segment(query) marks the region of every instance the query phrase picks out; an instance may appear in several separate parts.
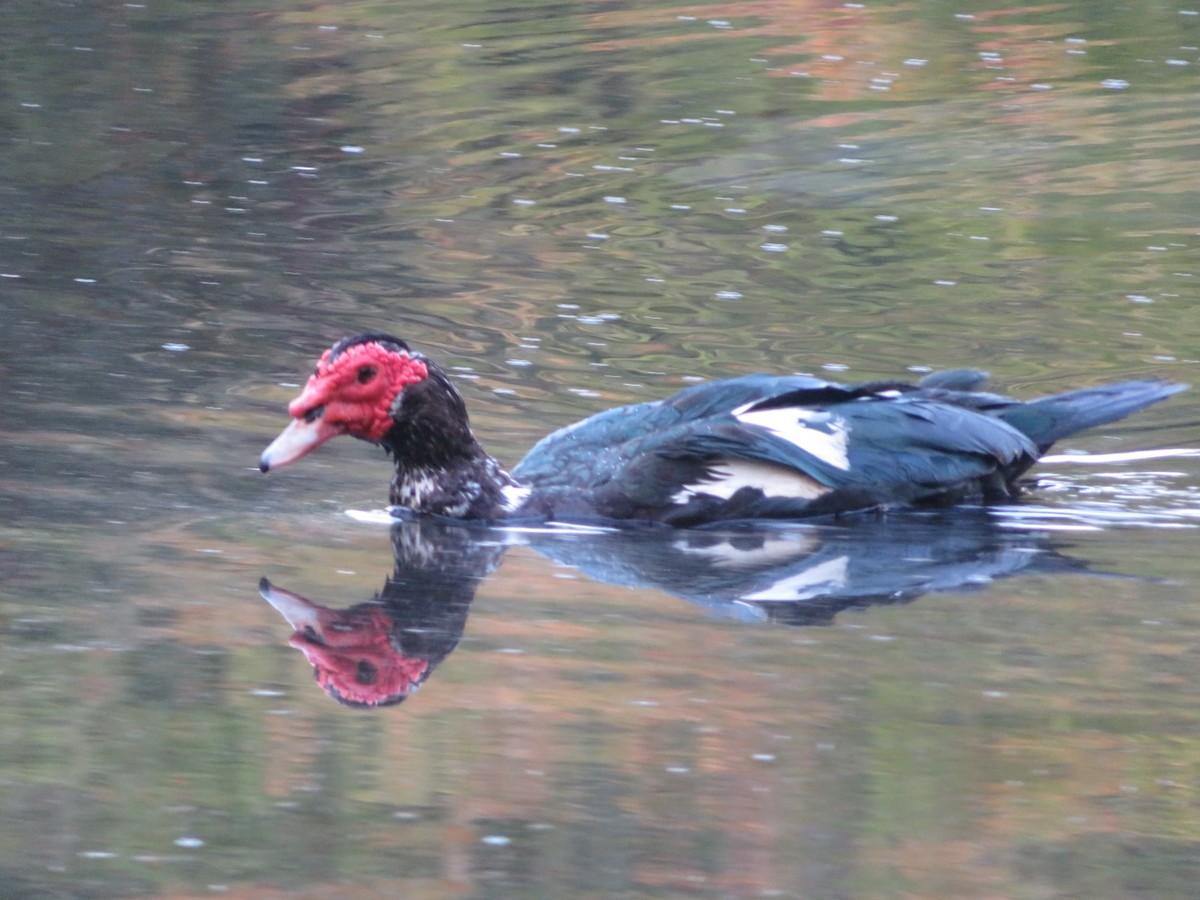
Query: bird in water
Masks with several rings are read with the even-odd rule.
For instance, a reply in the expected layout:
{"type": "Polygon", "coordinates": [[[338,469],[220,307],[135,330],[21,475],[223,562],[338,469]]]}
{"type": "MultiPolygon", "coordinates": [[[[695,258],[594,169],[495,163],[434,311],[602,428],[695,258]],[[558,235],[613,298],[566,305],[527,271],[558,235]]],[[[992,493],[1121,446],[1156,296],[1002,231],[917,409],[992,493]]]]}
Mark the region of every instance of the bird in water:
{"type": "Polygon", "coordinates": [[[901,506],[943,505],[973,498],[989,503],[1008,501],[1018,492],[1017,481],[1055,442],[1089,428],[1110,423],[1185,389],[1186,385],[1151,379],[1124,381],[1022,401],[981,390],[987,375],[969,368],[935,372],[914,383],[881,381],[845,385],[806,375],[749,375],[694,385],[670,397],[607,410],[544,437],[510,472],[485,451],[471,430],[464,400],[437,363],[388,334],[366,333],[341,339],[323,354],[301,394],[288,405],[293,420],[262,454],[259,467],[263,473],[292,463],[335,436],[350,435],[382,446],[395,460],[389,503],[416,513],[462,520],[594,520],[656,522],[685,528],[729,520],[798,519],[901,506]]]}

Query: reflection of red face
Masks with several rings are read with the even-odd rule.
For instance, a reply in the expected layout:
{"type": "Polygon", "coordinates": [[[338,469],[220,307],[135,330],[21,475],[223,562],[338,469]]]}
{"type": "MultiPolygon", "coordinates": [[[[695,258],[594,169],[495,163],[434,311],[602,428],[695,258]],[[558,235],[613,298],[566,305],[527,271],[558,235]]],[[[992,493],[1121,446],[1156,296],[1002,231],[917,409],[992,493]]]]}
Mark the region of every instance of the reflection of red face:
{"type": "Polygon", "coordinates": [[[401,699],[422,682],[429,668],[428,660],[404,657],[391,645],[390,636],[394,622],[382,607],[373,605],[338,611],[313,605],[314,615],[290,638],[290,645],[302,651],[315,670],[317,681],[327,693],[343,702],[357,705],[372,706],[401,699]]]}
{"type": "Polygon", "coordinates": [[[372,341],[349,346],[334,357],[332,349],[325,352],[302,392],[287,407],[294,420],[263,453],[260,466],[263,472],[295,461],[333,437],[346,434],[372,441],[380,441],[394,422],[391,416],[397,397],[407,386],[424,380],[428,374],[427,363],[419,356],[372,341]]]}

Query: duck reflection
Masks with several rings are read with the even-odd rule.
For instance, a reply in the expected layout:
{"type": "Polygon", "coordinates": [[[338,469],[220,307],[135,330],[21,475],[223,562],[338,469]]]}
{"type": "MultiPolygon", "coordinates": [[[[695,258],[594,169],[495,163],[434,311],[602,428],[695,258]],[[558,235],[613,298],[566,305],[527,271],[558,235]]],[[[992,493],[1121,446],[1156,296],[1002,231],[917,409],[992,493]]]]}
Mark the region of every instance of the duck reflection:
{"type": "Polygon", "coordinates": [[[471,530],[430,521],[410,521],[392,529],[394,571],[374,598],[344,609],[326,607],[260,579],[259,592],[295,629],[288,644],[302,651],[314,669],[315,678],[328,695],[350,707],[377,707],[401,703],[428,678],[432,670],[459,644],[478,583],[496,568],[505,549],[502,544],[486,540],[471,530]]]}
{"type": "Polygon", "coordinates": [[[526,545],[556,563],[608,584],[661,590],[702,607],[719,617],[796,626],[828,625],[843,610],[909,602],[930,591],[979,590],[994,580],[1020,573],[1086,572],[1087,564],[1060,554],[1046,532],[1002,525],[987,509],[955,509],[849,520],[828,524],[731,526],[696,530],[580,527],[486,528],[426,519],[402,520],[391,528],[395,570],[375,597],[345,609],[328,608],[262,580],[261,595],[293,625],[290,644],[304,653],[324,691],[347,706],[374,707],[399,703],[421,685],[460,641],[477,587],[495,569],[509,546],[526,545]]]}
{"type": "Polygon", "coordinates": [[[994,580],[1022,572],[1066,572],[1087,570],[1086,564],[1059,554],[1045,533],[1004,527],[984,508],[958,508],[928,512],[909,512],[816,525],[782,525],[646,532],[614,531],[592,540],[576,535],[534,535],[530,543],[543,555],[605,583],[658,588],[725,617],[798,626],[828,625],[840,611],[882,604],[907,603],[930,591],[977,590],[994,580]]]}

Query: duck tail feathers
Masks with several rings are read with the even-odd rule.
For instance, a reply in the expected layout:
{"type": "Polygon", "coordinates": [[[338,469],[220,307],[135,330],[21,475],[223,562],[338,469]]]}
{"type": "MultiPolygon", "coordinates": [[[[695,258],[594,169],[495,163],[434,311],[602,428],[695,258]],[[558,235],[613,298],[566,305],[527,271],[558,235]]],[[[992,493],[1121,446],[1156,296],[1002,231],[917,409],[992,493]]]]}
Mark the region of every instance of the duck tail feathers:
{"type": "Polygon", "coordinates": [[[998,417],[1026,435],[1037,445],[1042,453],[1059,440],[1087,429],[1116,421],[1186,389],[1188,385],[1152,379],[1115,383],[1048,396],[1010,407],[998,412],[998,417]]]}

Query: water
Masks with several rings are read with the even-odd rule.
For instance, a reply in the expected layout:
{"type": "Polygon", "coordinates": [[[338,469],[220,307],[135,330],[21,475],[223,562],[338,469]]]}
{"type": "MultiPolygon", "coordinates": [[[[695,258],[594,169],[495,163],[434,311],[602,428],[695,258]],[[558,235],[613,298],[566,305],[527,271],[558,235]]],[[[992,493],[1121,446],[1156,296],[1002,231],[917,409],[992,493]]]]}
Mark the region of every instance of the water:
{"type": "Polygon", "coordinates": [[[272,894],[280,896],[1192,896],[1200,864],[1196,809],[1199,430],[1192,393],[1058,447],[1022,505],[846,524],[682,535],[445,529],[380,524],[388,463],[359,442],[333,442],[296,467],[263,478],[255,464],[320,350],[345,333],[385,328],[440,359],[464,391],[480,438],[510,465],[545,432],[610,405],[661,396],[699,379],[767,369],[857,380],[972,364],[1020,396],[1147,374],[1196,383],[1200,333],[1195,307],[1200,14],[1180,4],[762,6],[405,4],[35,4],[5,4],[0,250],[0,688],[0,877],[6,897],[272,894]],[[315,682],[302,637],[259,593],[260,581],[333,611],[382,595],[402,656],[348,654],[352,682],[390,671],[407,699],[374,712],[340,706],[315,682]]]}

